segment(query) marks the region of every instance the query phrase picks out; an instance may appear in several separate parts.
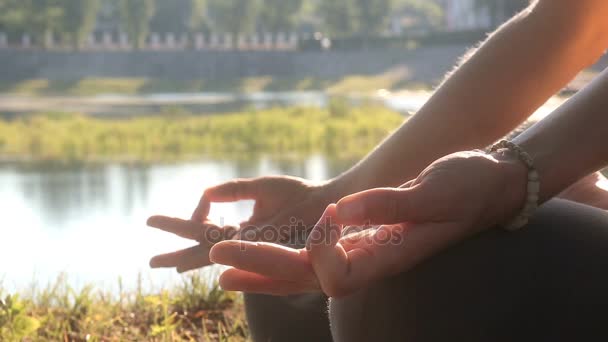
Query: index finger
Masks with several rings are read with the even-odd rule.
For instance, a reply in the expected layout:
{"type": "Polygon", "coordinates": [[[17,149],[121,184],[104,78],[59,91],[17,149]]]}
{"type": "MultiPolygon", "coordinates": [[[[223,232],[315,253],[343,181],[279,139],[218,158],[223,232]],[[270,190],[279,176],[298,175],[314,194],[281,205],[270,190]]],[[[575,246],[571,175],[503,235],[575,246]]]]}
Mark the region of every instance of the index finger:
{"type": "Polygon", "coordinates": [[[312,267],[304,250],[298,250],[270,243],[259,242],[237,241],[233,240],[223,242],[216,245],[210,250],[210,258],[212,262],[234,267],[238,269],[252,273],[256,273],[269,278],[280,280],[307,282],[314,281],[315,277],[312,267]]]}
{"type": "Polygon", "coordinates": [[[156,228],[175,234],[181,237],[202,243],[213,244],[226,239],[230,239],[236,233],[236,229],[233,227],[222,228],[216,225],[209,223],[199,223],[194,221],[156,215],[158,216],[151,216],[147,221],[147,225],[156,228]]]}

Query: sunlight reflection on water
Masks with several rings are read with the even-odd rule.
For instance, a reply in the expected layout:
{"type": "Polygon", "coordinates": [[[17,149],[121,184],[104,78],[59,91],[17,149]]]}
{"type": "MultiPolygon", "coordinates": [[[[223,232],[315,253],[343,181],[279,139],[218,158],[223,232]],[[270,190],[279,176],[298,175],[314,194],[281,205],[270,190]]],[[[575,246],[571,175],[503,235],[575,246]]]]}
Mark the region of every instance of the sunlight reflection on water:
{"type": "MultiPolygon", "coordinates": [[[[115,164],[84,168],[62,169],[25,168],[16,166],[0,166],[0,204],[4,210],[4,217],[1,234],[3,243],[0,249],[0,278],[7,289],[23,288],[35,282],[43,286],[64,271],[71,284],[78,287],[88,283],[111,288],[116,286],[118,278],[122,278],[127,287],[133,287],[140,272],[148,285],[161,286],[181,279],[173,270],[148,270],[148,260],[152,255],[191,246],[189,241],[146,227],[145,222],[149,215],[160,214],[186,218],[190,216],[204,188],[232,178],[274,174],[289,174],[315,180],[328,179],[349,165],[333,162],[318,156],[299,162],[279,162],[266,158],[251,162],[206,161],[174,165],[130,166],[115,164]]],[[[248,217],[252,208],[252,201],[245,201],[232,204],[217,204],[212,207],[211,219],[217,222],[221,220],[228,224],[237,224],[248,217]]],[[[213,279],[218,270],[212,267],[205,270],[213,279]]]]}

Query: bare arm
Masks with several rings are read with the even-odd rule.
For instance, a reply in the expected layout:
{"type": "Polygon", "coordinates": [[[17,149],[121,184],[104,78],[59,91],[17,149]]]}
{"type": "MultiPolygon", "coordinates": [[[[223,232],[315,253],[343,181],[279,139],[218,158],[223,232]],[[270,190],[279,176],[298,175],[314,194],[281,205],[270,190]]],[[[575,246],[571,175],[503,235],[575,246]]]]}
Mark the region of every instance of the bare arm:
{"type": "Polygon", "coordinates": [[[347,172],[330,183],[339,196],[370,188],[385,186],[396,186],[414,177],[428,164],[439,157],[455,151],[483,147],[507,133],[524,120],[580,71],[600,57],[608,44],[608,21],[604,19],[608,9],[608,2],[601,0],[570,1],[564,0],[545,0],[539,2],[516,16],[491,35],[439,88],[419,112],[362,161],[347,172]]]}
{"type": "Polygon", "coordinates": [[[579,179],[590,173],[599,169],[608,163],[608,71],[604,71],[598,78],[583,90],[573,97],[552,114],[525,132],[514,141],[520,144],[535,160],[535,165],[541,177],[541,187],[540,200],[546,200],[554,196],[579,179]]]}
{"type": "MultiPolygon", "coordinates": [[[[347,296],[381,279],[406,271],[444,249],[475,234],[509,220],[520,210],[526,198],[528,168],[510,153],[497,152],[490,155],[479,151],[464,151],[440,158],[428,167],[417,177],[400,188],[377,188],[350,195],[328,206],[319,222],[310,233],[305,249],[296,250],[275,245],[253,242],[223,241],[214,246],[210,253],[214,262],[234,267],[220,276],[220,284],[224,289],[284,295],[321,291],[331,297],[347,296]],[[343,225],[367,226],[371,224],[381,226],[376,229],[368,229],[343,236],[343,225]],[[277,267],[277,260],[281,260],[283,267],[277,267]]],[[[608,130],[608,70],[550,116],[514,140],[533,156],[541,181],[541,201],[547,200],[577,179],[608,162],[608,146],[606,142],[608,130]]]]}

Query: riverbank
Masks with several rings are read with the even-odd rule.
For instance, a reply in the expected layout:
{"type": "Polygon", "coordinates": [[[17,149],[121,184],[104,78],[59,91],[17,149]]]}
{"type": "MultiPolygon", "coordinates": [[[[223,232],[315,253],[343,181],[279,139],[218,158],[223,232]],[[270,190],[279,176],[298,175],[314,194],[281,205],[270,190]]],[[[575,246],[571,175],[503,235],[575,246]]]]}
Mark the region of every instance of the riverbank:
{"type": "Polygon", "coordinates": [[[141,286],[132,291],[106,292],[91,285],[85,286],[77,290],[70,286],[65,276],[61,276],[53,283],[41,288],[36,284],[18,294],[4,292],[0,283],[0,340],[7,341],[158,341],[246,341],[249,335],[241,295],[222,291],[217,284],[211,285],[196,272],[182,278],[183,282],[173,287],[151,291],[142,290],[141,286]]]}
{"type": "Polygon", "coordinates": [[[330,94],[348,94],[359,93],[368,94],[380,89],[420,89],[431,90],[432,82],[410,81],[408,75],[404,69],[393,69],[385,72],[371,75],[356,74],[340,77],[305,77],[255,76],[225,79],[198,79],[180,80],[149,77],[87,77],[69,80],[57,80],[42,78],[34,78],[14,80],[0,80],[0,94],[11,95],[44,96],[88,96],[113,94],[128,95],[138,95],[168,93],[237,93],[268,92],[307,91],[324,91],[330,94]]]}
{"type": "Polygon", "coordinates": [[[234,159],[250,158],[266,154],[279,155],[289,158],[300,158],[319,153],[339,159],[360,157],[365,154],[403,122],[404,118],[401,114],[380,106],[369,104],[354,107],[343,101],[334,100],[325,108],[300,107],[253,110],[217,115],[196,115],[181,109],[170,109],[158,115],[140,116],[122,119],[105,119],[70,113],[53,113],[22,115],[9,119],[0,120],[0,156],[5,160],[68,162],[127,161],[136,162],[165,162],[205,158],[234,159]]]}

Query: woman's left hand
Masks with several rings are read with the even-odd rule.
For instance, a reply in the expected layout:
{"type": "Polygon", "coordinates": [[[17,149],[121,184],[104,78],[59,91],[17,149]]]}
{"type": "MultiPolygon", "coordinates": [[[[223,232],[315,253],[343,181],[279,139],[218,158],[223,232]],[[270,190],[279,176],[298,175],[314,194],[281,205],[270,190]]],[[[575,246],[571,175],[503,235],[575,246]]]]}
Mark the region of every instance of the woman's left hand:
{"type": "Polygon", "coordinates": [[[405,271],[441,250],[488,227],[492,227],[515,215],[524,201],[527,171],[525,166],[514,159],[472,151],[453,154],[435,161],[415,179],[398,188],[373,189],[351,195],[328,207],[319,222],[309,234],[306,249],[293,249],[274,244],[239,241],[223,241],[214,246],[209,254],[213,262],[234,267],[221,274],[220,285],[227,290],[282,295],[322,291],[330,297],[345,296],[379,279],[405,271]],[[342,231],[345,225],[368,228],[354,233],[342,231]],[[376,228],[369,228],[372,225],[381,225],[376,228]]]}

